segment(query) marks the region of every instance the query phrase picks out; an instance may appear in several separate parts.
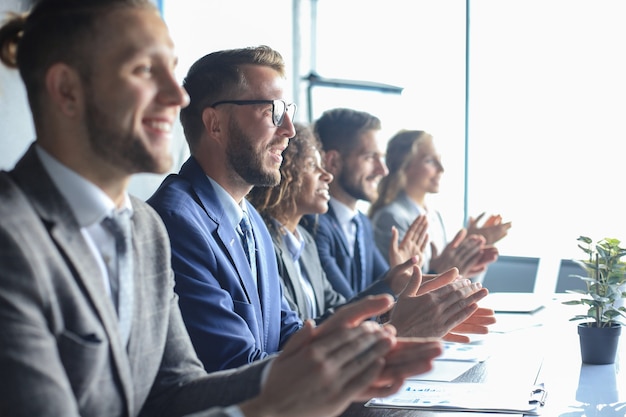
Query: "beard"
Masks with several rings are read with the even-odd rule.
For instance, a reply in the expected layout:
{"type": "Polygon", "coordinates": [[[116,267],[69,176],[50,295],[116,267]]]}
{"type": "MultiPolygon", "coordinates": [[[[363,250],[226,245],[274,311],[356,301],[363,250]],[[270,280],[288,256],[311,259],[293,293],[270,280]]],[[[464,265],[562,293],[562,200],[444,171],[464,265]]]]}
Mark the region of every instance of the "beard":
{"type": "MultiPolygon", "coordinates": [[[[280,181],[280,172],[278,169],[274,170],[268,170],[263,167],[263,158],[264,154],[260,154],[253,145],[255,141],[248,136],[243,131],[235,121],[231,119],[229,124],[230,140],[226,149],[226,154],[228,162],[234,171],[247,183],[252,186],[271,187],[278,185],[280,181]]],[[[273,146],[272,142],[267,146],[273,146]]]]}
{"type": "Polygon", "coordinates": [[[372,203],[377,197],[377,192],[373,195],[368,194],[366,190],[358,183],[355,183],[349,172],[344,168],[335,180],[347,194],[356,200],[362,200],[372,203]]]}
{"type": "Polygon", "coordinates": [[[107,112],[102,110],[93,98],[97,95],[88,91],[85,112],[85,122],[90,144],[95,154],[108,163],[123,170],[129,174],[138,173],[162,173],[167,171],[171,165],[171,154],[163,161],[159,161],[149,152],[141,138],[131,132],[127,132],[115,127],[120,125],[115,119],[109,116],[107,112]]]}

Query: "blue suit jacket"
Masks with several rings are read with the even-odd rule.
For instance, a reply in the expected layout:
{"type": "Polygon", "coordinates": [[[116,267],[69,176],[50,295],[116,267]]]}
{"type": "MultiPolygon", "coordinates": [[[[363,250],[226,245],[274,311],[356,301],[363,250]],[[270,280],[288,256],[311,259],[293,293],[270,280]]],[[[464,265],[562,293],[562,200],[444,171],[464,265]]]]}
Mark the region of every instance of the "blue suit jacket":
{"type": "Polygon", "coordinates": [[[370,221],[364,214],[358,213],[364,228],[365,246],[365,280],[360,280],[353,276],[357,259],[351,256],[348,247],[348,243],[344,233],[331,205],[328,212],[322,215],[308,215],[303,217],[301,223],[313,236],[317,245],[321,262],[328,278],[334,289],[348,299],[353,298],[358,292],[360,296],[371,294],[387,293],[394,294],[386,283],[380,280],[381,276],[389,270],[389,265],[376,246],[370,221]]]}
{"type": "Polygon", "coordinates": [[[302,323],[295,312],[291,310],[283,296],[271,238],[263,221],[255,209],[246,200],[257,248],[258,292],[237,231],[230,226],[212,185],[195,159],[191,157],[185,163],[178,174],[169,175],[148,202],[161,216],[169,232],[172,249],[172,264],[175,274],[175,290],[180,298],[180,305],[184,320],[198,355],[208,371],[232,368],[257,360],[280,350],[288,338],[301,327],[302,323]]]}

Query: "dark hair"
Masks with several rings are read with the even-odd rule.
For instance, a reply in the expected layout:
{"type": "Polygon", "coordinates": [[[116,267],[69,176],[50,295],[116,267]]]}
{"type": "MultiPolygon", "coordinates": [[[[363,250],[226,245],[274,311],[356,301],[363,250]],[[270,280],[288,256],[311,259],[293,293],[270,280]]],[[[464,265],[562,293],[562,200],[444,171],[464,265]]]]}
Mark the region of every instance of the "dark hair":
{"type": "Polygon", "coordinates": [[[303,161],[307,156],[310,149],[321,151],[321,145],[308,125],[300,123],[294,123],[296,133],[283,153],[283,161],[280,168],[281,178],[280,183],[273,187],[254,187],[247,197],[265,219],[268,224],[271,218],[281,219],[294,213],[297,206],[296,201],[302,182],[303,161]]]}
{"type": "Polygon", "coordinates": [[[351,150],[355,148],[359,136],[364,132],[370,130],[381,130],[381,123],[378,118],[366,112],[345,108],[335,108],[324,112],[314,124],[314,132],[322,144],[324,151],[336,150],[343,155],[347,154],[351,150]]]}
{"type": "Polygon", "coordinates": [[[77,69],[82,77],[87,78],[90,73],[90,56],[99,52],[93,50],[93,40],[97,32],[96,22],[105,15],[119,8],[157,8],[148,0],[39,0],[29,12],[21,14],[9,14],[8,19],[0,29],[0,60],[9,67],[18,69],[25,85],[30,105],[35,117],[39,114],[38,100],[44,87],[45,74],[49,67],[57,62],[64,62],[77,69]]]}
{"type": "Polygon", "coordinates": [[[386,152],[386,164],[389,170],[389,174],[381,179],[378,186],[378,197],[371,205],[369,209],[369,217],[373,216],[375,212],[392,202],[407,185],[407,180],[405,170],[406,166],[413,160],[418,153],[420,143],[427,139],[432,139],[431,135],[423,131],[417,130],[401,130],[394,135],[388,142],[386,152]]]}
{"type": "Polygon", "coordinates": [[[247,82],[240,68],[245,65],[257,65],[270,67],[278,72],[281,76],[285,77],[285,67],[283,58],[278,52],[267,46],[261,46],[219,51],[208,54],[196,61],[190,68],[184,80],[183,85],[190,97],[190,104],[181,110],[180,117],[186,139],[192,152],[204,129],[201,115],[203,110],[219,100],[226,100],[236,98],[236,95],[245,89],[247,82]]]}

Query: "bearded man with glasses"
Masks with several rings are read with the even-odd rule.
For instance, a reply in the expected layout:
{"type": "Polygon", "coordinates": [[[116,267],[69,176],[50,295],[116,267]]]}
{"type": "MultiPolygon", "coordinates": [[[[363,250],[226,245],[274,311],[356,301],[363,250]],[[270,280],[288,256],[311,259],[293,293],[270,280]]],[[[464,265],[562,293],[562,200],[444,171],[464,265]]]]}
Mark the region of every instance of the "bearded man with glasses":
{"type": "Polygon", "coordinates": [[[302,323],[283,298],[271,239],[261,218],[245,198],[253,186],[273,186],[279,183],[282,153],[295,133],[293,120],[297,106],[282,99],[286,82],[284,61],[279,53],[265,46],[213,52],[199,59],[190,69],[182,85],[190,95],[190,105],[182,111],[180,117],[191,155],[178,174],[171,174],[148,201],[157,211],[164,221],[171,239],[173,268],[183,317],[195,348],[206,369],[210,371],[233,368],[261,359],[282,349],[287,339],[302,327],[302,323]]]}

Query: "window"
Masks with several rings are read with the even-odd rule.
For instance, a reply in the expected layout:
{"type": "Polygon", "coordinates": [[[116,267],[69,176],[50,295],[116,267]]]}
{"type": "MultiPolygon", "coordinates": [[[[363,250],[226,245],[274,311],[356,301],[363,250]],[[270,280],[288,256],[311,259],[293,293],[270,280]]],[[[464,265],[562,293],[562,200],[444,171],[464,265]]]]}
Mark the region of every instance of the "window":
{"type": "Polygon", "coordinates": [[[578,257],[575,238],[584,233],[595,239],[610,235],[626,239],[626,221],[622,220],[621,183],[625,129],[621,126],[626,110],[626,64],[622,57],[626,41],[626,3],[621,0],[590,1],[586,0],[484,0],[411,1],[397,0],[273,0],[271,8],[266,1],[164,1],[164,13],[181,56],[181,75],[199,57],[213,50],[266,43],[283,53],[294,74],[294,96],[300,108],[298,118],[306,117],[306,83],[301,80],[312,68],[323,77],[379,82],[404,87],[402,96],[343,89],[314,88],[313,117],[330,107],[351,106],[380,116],[386,139],[401,128],[423,129],[433,134],[446,168],[439,195],[432,196],[431,203],[441,210],[451,235],[463,225],[467,200],[467,214],[499,213],[514,224],[508,237],[499,243],[500,254],[559,258],[578,257]],[[466,168],[466,39],[469,39],[467,147],[468,164],[466,168]],[[466,38],[466,10],[469,3],[469,38],[466,38]],[[316,26],[308,27],[314,5],[316,26]]]}

